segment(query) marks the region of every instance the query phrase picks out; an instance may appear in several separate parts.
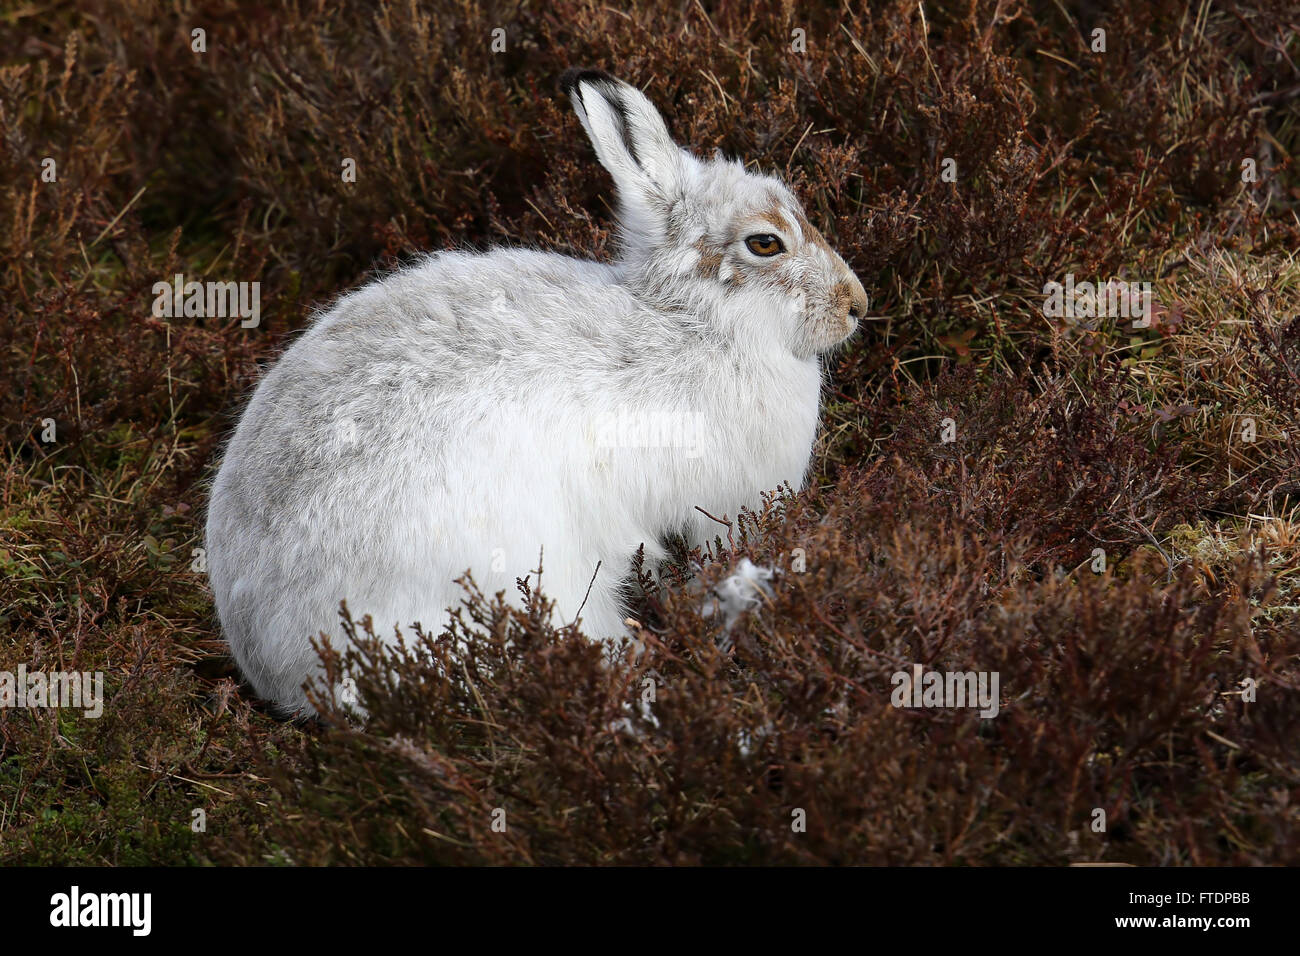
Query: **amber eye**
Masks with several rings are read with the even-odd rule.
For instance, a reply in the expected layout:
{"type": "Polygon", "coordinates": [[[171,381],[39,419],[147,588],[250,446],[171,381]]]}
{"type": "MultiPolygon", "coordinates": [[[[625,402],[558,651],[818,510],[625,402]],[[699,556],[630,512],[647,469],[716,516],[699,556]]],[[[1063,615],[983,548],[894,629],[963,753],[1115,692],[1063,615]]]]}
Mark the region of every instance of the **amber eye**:
{"type": "Polygon", "coordinates": [[[784,245],[777,236],[770,234],[758,234],[747,237],[745,241],[748,249],[756,255],[766,257],[774,256],[784,251],[784,245]]]}

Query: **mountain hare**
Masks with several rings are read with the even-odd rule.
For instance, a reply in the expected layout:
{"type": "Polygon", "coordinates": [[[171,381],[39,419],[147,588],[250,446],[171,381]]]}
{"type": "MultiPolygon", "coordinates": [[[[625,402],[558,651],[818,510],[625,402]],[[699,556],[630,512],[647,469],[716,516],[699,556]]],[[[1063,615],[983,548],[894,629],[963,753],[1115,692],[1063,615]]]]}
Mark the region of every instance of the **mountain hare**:
{"type": "Polygon", "coordinates": [[[542,565],[541,589],[556,602],[557,621],[602,639],[624,635],[621,589],[638,546],[651,560],[665,557],[664,536],[679,531],[692,546],[711,540],[720,527],[697,510],[730,515],[786,482],[802,486],[819,422],[820,354],[849,337],[868,306],[864,288],[782,183],[720,156],[704,161],[675,145],[658,111],[639,90],[597,70],[569,70],[560,82],[619,195],[619,257],[608,264],[526,249],[440,253],[343,297],[290,346],[257,387],[224,454],[211,494],[206,534],[210,581],[224,634],[240,670],[260,695],[289,712],[310,712],[302,685],[320,669],[308,639],[324,631],[340,648],[339,601],[387,636],[416,622],[436,634],[465,593],[454,581],[469,569],[485,594],[502,590],[518,601],[514,582],[542,565]]]}

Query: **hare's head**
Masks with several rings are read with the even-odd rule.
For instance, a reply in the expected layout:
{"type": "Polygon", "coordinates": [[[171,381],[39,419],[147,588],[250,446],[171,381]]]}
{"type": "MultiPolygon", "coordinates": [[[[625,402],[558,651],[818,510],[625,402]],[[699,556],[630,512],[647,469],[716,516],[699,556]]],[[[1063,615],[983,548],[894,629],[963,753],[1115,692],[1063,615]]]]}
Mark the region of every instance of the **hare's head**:
{"type": "Polygon", "coordinates": [[[622,258],[630,287],[659,307],[701,313],[730,326],[729,333],[778,340],[804,358],[830,348],[847,338],[867,311],[867,298],[860,281],[807,218],[794,194],[778,179],[746,171],[742,163],[719,156],[703,161],[674,143],[659,112],[639,90],[597,70],[568,70],[560,80],[600,160],[613,177],[619,194],[622,258]]]}

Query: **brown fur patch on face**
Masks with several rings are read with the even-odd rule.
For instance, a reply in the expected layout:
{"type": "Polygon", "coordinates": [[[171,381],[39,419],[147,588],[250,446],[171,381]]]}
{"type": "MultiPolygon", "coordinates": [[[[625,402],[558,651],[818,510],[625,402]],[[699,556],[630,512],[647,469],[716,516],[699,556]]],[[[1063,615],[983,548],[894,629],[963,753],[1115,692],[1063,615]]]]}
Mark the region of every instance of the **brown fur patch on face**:
{"type": "Polygon", "coordinates": [[[800,212],[797,217],[799,226],[803,233],[806,240],[816,246],[829,253],[833,251],[824,237],[808,220],[804,214],[800,212]]]}
{"type": "Polygon", "coordinates": [[[700,259],[695,268],[696,274],[703,278],[716,279],[719,275],[723,257],[722,250],[714,246],[710,245],[705,237],[701,237],[692,245],[700,253],[700,259]]]}
{"type": "Polygon", "coordinates": [[[788,234],[791,230],[788,220],[785,218],[779,196],[772,194],[769,198],[769,206],[758,213],[757,218],[772,225],[778,230],[788,234]]]}
{"type": "Polygon", "coordinates": [[[743,270],[735,267],[733,263],[725,283],[731,288],[738,288],[744,285],[746,280],[746,276],[743,270]]]}
{"type": "Polygon", "coordinates": [[[831,306],[833,314],[838,318],[842,320],[847,318],[852,302],[852,291],[848,283],[840,282],[833,287],[831,295],[831,306]]]}

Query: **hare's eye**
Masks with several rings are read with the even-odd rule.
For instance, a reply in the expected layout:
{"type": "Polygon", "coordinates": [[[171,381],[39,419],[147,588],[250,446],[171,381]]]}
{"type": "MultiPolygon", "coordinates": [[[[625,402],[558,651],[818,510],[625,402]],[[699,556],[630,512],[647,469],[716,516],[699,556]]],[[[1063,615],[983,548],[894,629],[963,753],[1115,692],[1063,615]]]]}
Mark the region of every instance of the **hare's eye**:
{"type": "Polygon", "coordinates": [[[769,234],[758,234],[747,237],[745,241],[748,249],[756,255],[766,257],[774,256],[784,251],[784,245],[777,236],[769,234]]]}

